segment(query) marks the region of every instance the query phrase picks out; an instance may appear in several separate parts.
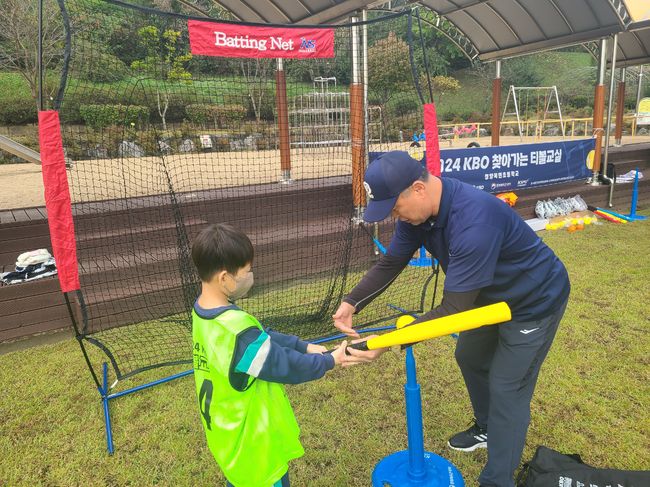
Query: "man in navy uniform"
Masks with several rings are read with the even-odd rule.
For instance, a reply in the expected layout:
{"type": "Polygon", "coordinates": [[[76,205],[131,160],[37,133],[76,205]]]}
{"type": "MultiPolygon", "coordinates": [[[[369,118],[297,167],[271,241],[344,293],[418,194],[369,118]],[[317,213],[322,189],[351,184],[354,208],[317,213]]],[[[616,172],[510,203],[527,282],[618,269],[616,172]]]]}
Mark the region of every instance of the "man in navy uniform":
{"type": "MultiPolygon", "coordinates": [[[[351,336],[358,336],[352,327],[352,317],[386,289],[406,266],[414,253],[423,245],[439,263],[445,274],[443,297],[440,305],[419,318],[415,323],[502,301],[507,302],[512,312],[512,321],[460,333],[455,356],[465,381],[475,418],[471,427],[449,438],[448,447],[467,452],[480,448],[488,448],[488,460],[479,477],[480,486],[514,487],[513,475],[520,461],[530,420],[530,403],[541,365],[546,356],[566,307],[570,289],[568,274],[562,262],[512,209],[494,196],[452,178],[432,176],[421,164],[402,151],[391,151],[383,154],[369,165],[363,182],[370,199],[364,217],[367,222],[378,222],[392,215],[397,219],[395,232],[387,251],[344,299],[333,318],[337,328],[351,336]]],[[[373,361],[382,351],[361,351],[350,349],[347,361],[373,361]]]]}

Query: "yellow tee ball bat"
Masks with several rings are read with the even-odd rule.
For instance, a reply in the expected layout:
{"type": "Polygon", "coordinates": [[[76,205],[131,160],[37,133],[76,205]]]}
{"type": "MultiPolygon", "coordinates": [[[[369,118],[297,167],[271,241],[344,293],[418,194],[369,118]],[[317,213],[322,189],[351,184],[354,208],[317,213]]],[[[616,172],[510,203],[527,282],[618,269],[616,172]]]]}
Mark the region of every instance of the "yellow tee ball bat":
{"type": "Polygon", "coordinates": [[[395,345],[406,345],[438,337],[469,330],[483,326],[497,324],[511,320],[511,312],[509,307],[504,301],[494,304],[422,322],[411,326],[406,325],[416,320],[412,316],[406,315],[400,316],[396,323],[397,330],[385,334],[360,343],[349,345],[350,348],[361,350],[370,350],[388,347],[395,345]]]}

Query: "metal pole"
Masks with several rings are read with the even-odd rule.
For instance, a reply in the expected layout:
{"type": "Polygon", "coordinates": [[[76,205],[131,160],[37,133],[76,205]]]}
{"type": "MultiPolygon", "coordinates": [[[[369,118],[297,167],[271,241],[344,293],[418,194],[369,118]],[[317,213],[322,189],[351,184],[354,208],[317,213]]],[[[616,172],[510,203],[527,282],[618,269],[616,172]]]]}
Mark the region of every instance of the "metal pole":
{"type": "MultiPolygon", "coordinates": [[[[368,101],[368,85],[368,39],[367,24],[365,23],[368,19],[366,7],[362,11],[362,20],[364,23],[362,27],[363,59],[363,96],[364,116],[365,122],[364,126],[365,144],[365,150],[364,159],[367,163],[369,159],[370,127],[369,129],[370,117],[368,101]]],[[[379,231],[378,224],[374,223],[373,233],[377,242],[379,238],[379,231]]],[[[374,256],[380,256],[380,249],[375,245],[373,246],[374,256]]]]}
{"type": "Polygon", "coordinates": [[[614,36],[610,72],[610,82],[607,117],[607,122],[605,134],[604,161],[602,167],[602,173],[606,175],[607,169],[609,148],[609,144],[613,102],[614,95],[615,71],[617,52],[617,40],[618,36],[616,33],[614,36]]]}
{"type": "Polygon", "coordinates": [[[519,110],[518,104],[517,102],[516,91],[514,87],[512,87],[513,93],[513,100],[515,108],[515,111],[517,119],[519,134],[520,138],[520,142],[523,142],[523,138],[522,129],[519,110]]]}
{"type": "MultiPolygon", "coordinates": [[[[500,113],[501,95],[502,80],[501,79],[501,60],[497,60],[495,65],[496,71],[495,78],[493,81],[492,104],[492,115],[491,138],[491,146],[500,146],[500,121],[499,117],[500,113]]],[[[477,129],[477,136],[479,132],[477,129]]]]}
{"type": "MultiPolygon", "coordinates": [[[[643,78],[643,64],[639,68],[638,83],[636,100],[635,109],[635,121],[638,122],[638,109],[640,102],[642,94],[643,78]]],[[[635,129],[632,134],[635,135],[636,127],[635,123],[635,129]]]]}
{"type": "Polygon", "coordinates": [[[352,83],[357,85],[360,81],[358,61],[359,63],[359,53],[358,30],[358,17],[353,16],[351,19],[352,26],[351,27],[351,32],[352,40],[351,38],[352,60],[352,83]]]}
{"type": "Polygon", "coordinates": [[[366,200],[366,195],[363,186],[363,181],[365,165],[365,147],[364,136],[365,132],[364,125],[365,118],[363,113],[364,109],[364,98],[363,93],[364,87],[362,83],[359,65],[359,38],[358,17],[351,17],[352,27],[351,25],[352,71],[352,81],[350,87],[350,119],[352,163],[352,180],[353,202],[355,209],[355,221],[361,221],[363,210],[366,200]]]}
{"type": "Polygon", "coordinates": [[[560,103],[557,88],[556,86],[553,86],[554,91],[557,105],[561,128],[563,140],[565,139],[565,130],[560,103]]]}
{"type": "Polygon", "coordinates": [[[99,390],[102,396],[102,400],[105,422],[105,427],[107,442],[107,448],[109,455],[113,455],[114,451],[112,436],[112,428],[110,416],[108,392],[108,371],[107,364],[105,361],[102,366],[103,377],[102,386],[99,390]]]}
{"type": "Polygon", "coordinates": [[[38,103],[39,111],[44,111],[43,96],[43,0],[39,0],[38,7],[38,43],[37,60],[38,82],[38,103]]]}
{"type": "Polygon", "coordinates": [[[362,49],[363,63],[363,84],[364,90],[363,95],[364,117],[365,122],[364,126],[365,144],[365,161],[368,161],[369,153],[369,124],[370,118],[368,108],[368,48],[367,25],[365,23],[367,20],[367,9],[362,9],[362,20],[364,23],[362,27],[362,49]]]}
{"type": "Polygon", "coordinates": [[[290,138],[288,114],[288,104],[286,88],[286,79],[283,67],[283,58],[277,58],[276,81],[276,104],[278,129],[280,150],[280,156],[281,174],[280,183],[285,184],[289,184],[293,183],[291,176],[290,138]]]}
{"type": "Polygon", "coordinates": [[[595,89],[594,104],[593,131],[596,139],[593,162],[593,170],[592,177],[587,182],[592,185],[600,185],[599,175],[602,144],[602,129],[604,105],[604,83],[606,70],[607,48],[607,40],[602,38],[600,48],[600,55],[598,83],[595,89]]]}
{"type": "Polygon", "coordinates": [[[616,33],[614,37],[611,64],[610,87],[608,104],[607,125],[606,129],[604,161],[601,173],[602,179],[609,183],[610,187],[609,191],[608,206],[612,208],[613,204],[614,179],[607,176],[608,159],[609,149],[609,140],[611,129],[612,108],[614,93],[615,71],[617,52],[617,40],[618,36],[616,33]]]}

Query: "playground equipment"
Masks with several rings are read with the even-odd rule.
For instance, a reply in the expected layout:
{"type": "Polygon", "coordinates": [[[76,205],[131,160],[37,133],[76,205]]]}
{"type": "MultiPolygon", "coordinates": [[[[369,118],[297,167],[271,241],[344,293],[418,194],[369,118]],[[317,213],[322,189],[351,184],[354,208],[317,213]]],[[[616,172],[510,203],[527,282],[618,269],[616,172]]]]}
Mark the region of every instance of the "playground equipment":
{"type": "MultiPolygon", "coordinates": [[[[337,88],[337,77],[315,77],[313,81],[313,91],[294,97],[289,114],[291,141],[291,147],[298,148],[331,147],[350,144],[350,94],[337,88]]],[[[374,143],[382,143],[381,106],[368,106],[368,141],[374,143]]]]}
{"type": "Polygon", "coordinates": [[[562,137],[565,138],[565,129],[563,121],[558,93],[556,86],[544,87],[518,87],[510,85],[503,112],[501,123],[506,122],[506,117],[515,115],[518,128],[519,137],[522,142],[524,134],[522,124],[522,113],[524,121],[529,118],[530,106],[530,94],[537,94],[536,99],[535,118],[539,118],[540,108],[543,107],[542,118],[535,126],[535,136],[539,137],[543,135],[545,123],[549,114],[558,114],[562,137]],[[522,112],[522,92],[525,94],[525,106],[522,112]],[[508,111],[511,98],[513,106],[512,111],[508,111]],[[551,110],[551,104],[555,102],[555,109],[551,110]]]}
{"type": "Polygon", "coordinates": [[[28,162],[37,164],[41,164],[40,154],[37,152],[17,142],[6,136],[0,135],[0,149],[8,152],[28,162]]]}
{"type": "Polygon", "coordinates": [[[316,77],[313,81],[313,92],[296,96],[289,111],[289,120],[291,139],[291,146],[300,148],[345,145],[350,144],[350,93],[342,91],[337,91],[337,82],[336,77],[316,77]],[[332,82],[334,90],[329,89],[332,82]]]}

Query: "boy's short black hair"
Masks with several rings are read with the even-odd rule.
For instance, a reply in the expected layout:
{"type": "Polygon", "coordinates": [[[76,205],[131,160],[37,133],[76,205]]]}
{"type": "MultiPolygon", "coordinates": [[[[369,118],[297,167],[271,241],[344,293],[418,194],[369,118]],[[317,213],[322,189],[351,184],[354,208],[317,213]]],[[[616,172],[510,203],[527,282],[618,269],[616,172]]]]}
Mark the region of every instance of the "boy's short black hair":
{"type": "Polygon", "coordinates": [[[227,224],[212,224],[201,231],[194,240],[192,247],[192,259],[202,281],[207,282],[219,271],[225,270],[233,274],[253,261],[254,251],[250,240],[246,234],[227,224]]]}

